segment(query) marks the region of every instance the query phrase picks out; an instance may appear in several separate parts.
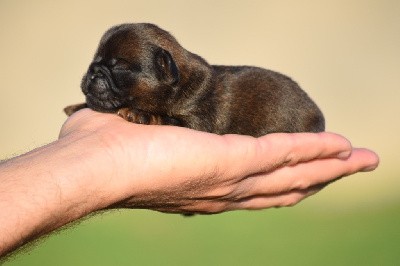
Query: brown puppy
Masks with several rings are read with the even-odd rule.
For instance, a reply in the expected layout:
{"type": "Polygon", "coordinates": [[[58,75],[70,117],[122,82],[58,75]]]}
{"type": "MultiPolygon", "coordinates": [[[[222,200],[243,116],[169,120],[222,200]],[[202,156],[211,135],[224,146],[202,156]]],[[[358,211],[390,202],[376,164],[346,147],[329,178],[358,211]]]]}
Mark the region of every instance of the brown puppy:
{"type": "Polygon", "coordinates": [[[261,68],[245,66],[211,66],[205,60],[181,47],[174,37],[167,32],[152,24],[122,24],[111,28],[103,35],[93,61],[82,81],[81,88],[86,97],[86,103],[67,107],[63,110],[69,115],[85,106],[97,111],[117,113],[128,121],[145,124],[158,124],[177,125],[199,130],[222,134],[230,133],[259,136],[275,132],[319,132],[324,130],[324,117],[316,105],[296,83],[282,74],[261,68]]]}

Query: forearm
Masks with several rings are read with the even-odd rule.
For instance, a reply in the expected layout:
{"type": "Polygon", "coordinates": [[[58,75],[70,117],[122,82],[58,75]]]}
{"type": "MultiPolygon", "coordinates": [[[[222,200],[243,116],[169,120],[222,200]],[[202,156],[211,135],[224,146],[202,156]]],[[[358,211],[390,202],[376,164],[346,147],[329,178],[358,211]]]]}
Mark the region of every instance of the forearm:
{"type": "Polygon", "coordinates": [[[70,139],[62,139],[0,164],[0,256],[16,248],[29,241],[47,233],[102,207],[107,204],[102,197],[93,195],[95,188],[88,183],[90,170],[82,165],[82,156],[90,156],[90,154],[84,154],[85,149],[81,148],[82,152],[77,152],[77,145],[70,139]]]}

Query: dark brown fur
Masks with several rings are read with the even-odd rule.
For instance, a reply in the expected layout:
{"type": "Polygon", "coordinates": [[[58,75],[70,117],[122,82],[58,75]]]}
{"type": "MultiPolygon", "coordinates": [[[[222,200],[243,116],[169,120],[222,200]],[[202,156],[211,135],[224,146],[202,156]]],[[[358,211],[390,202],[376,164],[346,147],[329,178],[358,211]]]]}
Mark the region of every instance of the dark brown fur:
{"type": "Polygon", "coordinates": [[[86,97],[86,103],[65,108],[68,115],[84,107],[89,107],[97,111],[117,113],[129,121],[145,124],[160,124],[177,125],[199,130],[222,134],[230,133],[259,136],[275,132],[319,132],[324,130],[324,117],[316,105],[298,85],[287,76],[265,69],[247,66],[211,66],[205,60],[181,47],[172,35],[152,24],[123,24],[111,28],[103,35],[93,61],[82,81],[81,88],[86,97]]]}

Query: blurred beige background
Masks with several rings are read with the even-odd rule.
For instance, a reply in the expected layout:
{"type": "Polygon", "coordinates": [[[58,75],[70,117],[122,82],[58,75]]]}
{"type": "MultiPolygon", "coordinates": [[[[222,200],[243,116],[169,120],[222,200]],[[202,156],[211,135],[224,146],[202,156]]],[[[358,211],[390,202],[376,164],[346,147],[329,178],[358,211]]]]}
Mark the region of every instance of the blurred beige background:
{"type": "Polygon", "coordinates": [[[0,0],[0,157],[5,159],[50,142],[56,139],[60,128],[66,117],[61,111],[65,105],[84,101],[79,87],[81,76],[86,70],[103,32],[112,25],[124,22],[152,22],[171,32],[185,48],[200,55],[213,64],[247,64],[273,69],[293,77],[311,96],[325,113],[328,130],[342,134],[349,138],[355,146],[370,147],[381,156],[381,165],[375,172],[359,174],[336,183],[318,195],[308,200],[308,204],[333,208],[379,208],[382,204],[399,203],[400,157],[395,151],[399,149],[400,113],[400,1],[161,1],[28,1],[0,0]]]}

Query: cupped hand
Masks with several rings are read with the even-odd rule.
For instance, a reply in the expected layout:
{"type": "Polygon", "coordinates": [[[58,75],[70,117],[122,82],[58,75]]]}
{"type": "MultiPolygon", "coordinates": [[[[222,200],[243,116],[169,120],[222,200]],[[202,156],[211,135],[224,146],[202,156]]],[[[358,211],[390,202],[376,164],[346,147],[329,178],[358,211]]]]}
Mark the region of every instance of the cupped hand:
{"type": "Polygon", "coordinates": [[[328,133],[280,133],[267,135],[259,138],[237,135],[218,135],[180,127],[141,125],[129,123],[114,114],[102,114],[84,108],[69,118],[60,132],[60,138],[80,143],[86,154],[90,153],[93,159],[85,162],[84,167],[89,168],[93,177],[87,185],[92,185],[102,202],[98,204],[104,208],[143,208],[172,213],[217,213],[227,211],[245,209],[261,209],[273,207],[290,206],[317,192],[330,183],[340,178],[361,171],[370,171],[376,168],[379,162],[377,155],[370,150],[352,148],[348,140],[336,134],[328,133]]]}

